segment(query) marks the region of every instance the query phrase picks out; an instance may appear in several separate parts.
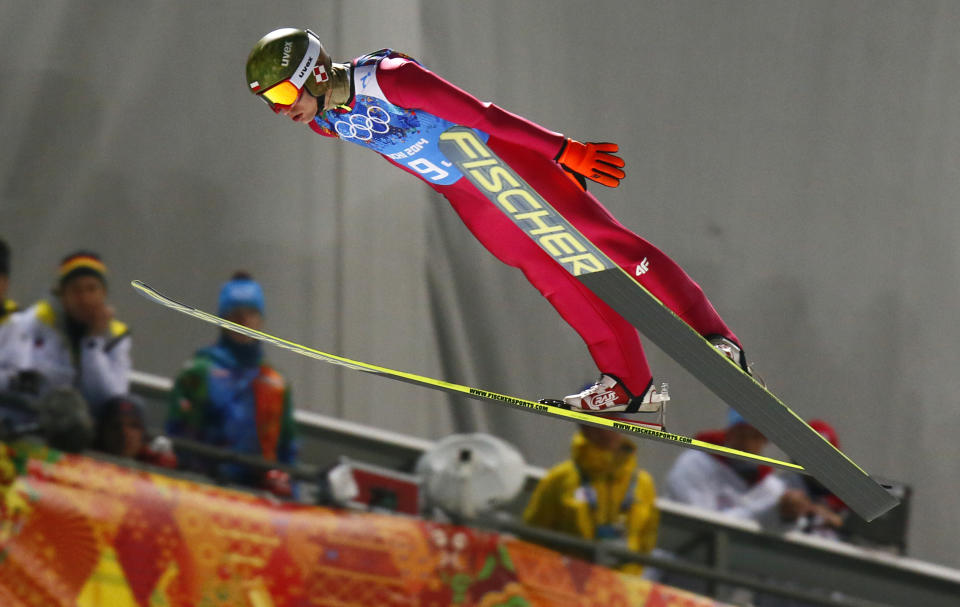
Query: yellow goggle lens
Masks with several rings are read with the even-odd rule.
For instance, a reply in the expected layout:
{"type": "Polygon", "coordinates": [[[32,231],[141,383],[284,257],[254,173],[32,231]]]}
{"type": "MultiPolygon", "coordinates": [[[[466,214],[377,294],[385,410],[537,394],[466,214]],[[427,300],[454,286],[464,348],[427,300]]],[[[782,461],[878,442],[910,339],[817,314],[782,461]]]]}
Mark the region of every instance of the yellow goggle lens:
{"type": "Polygon", "coordinates": [[[288,106],[294,104],[297,100],[300,94],[300,90],[295,87],[290,81],[284,81],[272,87],[263,93],[263,97],[274,104],[288,106]]]}

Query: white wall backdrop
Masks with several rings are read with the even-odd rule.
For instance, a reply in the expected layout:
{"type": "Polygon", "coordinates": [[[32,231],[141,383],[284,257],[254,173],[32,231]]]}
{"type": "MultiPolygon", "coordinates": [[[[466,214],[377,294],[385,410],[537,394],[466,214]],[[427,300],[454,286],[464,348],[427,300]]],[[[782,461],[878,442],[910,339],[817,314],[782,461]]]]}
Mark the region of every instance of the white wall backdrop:
{"type": "MultiPolygon", "coordinates": [[[[583,345],[519,274],[499,264],[472,240],[443,199],[364,149],[320,138],[274,116],[245,90],[242,65],[253,42],[275,26],[309,26],[320,34],[331,54],[345,59],[387,46],[403,51],[477,95],[579,139],[618,141],[627,162],[628,178],[619,190],[593,189],[616,216],[676,258],[701,284],[744,341],[771,386],[802,415],[833,422],[846,451],[867,470],[914,486],[910,554],[960,567],[960,542],[958,304],[960,300],[960,3],[944,2],[584,2],[314,1],[271,3],[172,0],[134,3],[0,0],[0,234],[14,249],[12,295],[24,304],[47,295],[59,257],[79,247],[99,250],[112,270],[112,296],[120,317],[134,327],[136,367],[170,376],[193,349],[215,338],[215,331],[146,303],[125,285],[136,277],[210,310],[220,285],[237,268],[249,269],[268,290],[268,329],[291,339],[378,364],[530,397],[564,395],[596,375],[583,345]]],[[[546,466],[565,457],[572,426],[336,369],[277,351],[270,355],[293,378],[297,406],[431,438],[456,430],[484,429],[515,441],[532,463],[546,466]]],[[[656,350],[649,352],[659,376],[672,386],[671,430],[689,433],[723,423],[726,409],[656,350]]],[[[643,444],[645,463],[659,480],[678,452],[674,446],[643,444]]]]}

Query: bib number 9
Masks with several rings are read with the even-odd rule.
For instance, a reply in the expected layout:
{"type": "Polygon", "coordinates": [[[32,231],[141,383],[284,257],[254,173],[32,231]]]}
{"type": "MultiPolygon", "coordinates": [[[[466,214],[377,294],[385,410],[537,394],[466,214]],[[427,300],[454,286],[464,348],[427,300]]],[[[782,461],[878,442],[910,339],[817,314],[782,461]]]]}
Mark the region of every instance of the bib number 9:
{"type": "Polygon", "coordinates": [[[441,168],[429,160],[424,158],[420,158],[408,163],[408,166],[425,177],[434,181],[438,181],[449,176],[449,172],[441,168]]]}

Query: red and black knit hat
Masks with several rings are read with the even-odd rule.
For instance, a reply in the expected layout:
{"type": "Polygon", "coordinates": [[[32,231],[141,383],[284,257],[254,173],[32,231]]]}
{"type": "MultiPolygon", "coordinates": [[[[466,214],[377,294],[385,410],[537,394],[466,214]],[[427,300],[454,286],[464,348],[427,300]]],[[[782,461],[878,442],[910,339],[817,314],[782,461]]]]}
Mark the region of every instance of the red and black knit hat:
{"type": "Polygon", "coordinates": [[[89,251],[77,251],[65,257],[61,262],[58,269],[58,284],[62,287],[70,280],[78,276],[85,275],[94,276],[98,278],[106,285],[107,268],[97,253],[89,251]]]}
{"type": "Polygon", "coordinates": [[[819,433],[835,447],[839,449],[840,447],[838,436],[835,429],[827,422],[819,419],[815,419],[808,422],[808,425],[819,433]]]}

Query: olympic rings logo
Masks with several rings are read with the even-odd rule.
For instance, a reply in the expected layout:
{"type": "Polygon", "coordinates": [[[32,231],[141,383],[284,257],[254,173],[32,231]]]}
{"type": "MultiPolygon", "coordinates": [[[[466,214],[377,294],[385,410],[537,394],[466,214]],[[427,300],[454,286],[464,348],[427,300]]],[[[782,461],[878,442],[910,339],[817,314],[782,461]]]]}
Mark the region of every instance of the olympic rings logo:
{"type": "Polygon", "coordinates": [[[355,138],[361,141],[370,141],[375,134],[383,134],[389,132],[390,115],[383,109],[377,106],[369,106],[365,114],[352,114],[348,120],[338,120],[333,127],[341,139],[355,138]]]}

